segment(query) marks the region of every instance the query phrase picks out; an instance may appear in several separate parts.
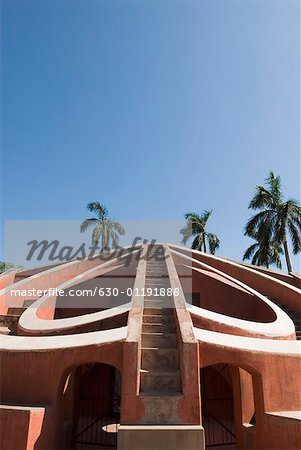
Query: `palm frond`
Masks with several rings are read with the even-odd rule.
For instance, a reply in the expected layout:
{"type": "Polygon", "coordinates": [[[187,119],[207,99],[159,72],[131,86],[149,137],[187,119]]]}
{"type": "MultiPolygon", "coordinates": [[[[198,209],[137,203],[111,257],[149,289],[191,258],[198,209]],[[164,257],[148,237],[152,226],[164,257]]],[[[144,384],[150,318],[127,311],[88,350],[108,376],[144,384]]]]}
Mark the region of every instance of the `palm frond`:
{"type": "Polygon", "coordinates": [[[192,249],[202,251],[203,240],[203,236],[201,235],[197,235],[193,241],[191,247],[192,249]]]}
{"type": "Polygon", "coordinates": [[[181,243],[185,245],[187,245],[186,244],[192,235],[192,227],[190,222],[188,221],[186,225],[180,230],[180,234],[183,236],[182,239],[181,243]]]}
{"type": "Polygon", "coordinates": [[[111,228],[115,230],[116,230],[116,231],[119,235],[123,235],[125,234],[125,230],[124,228],[119,222],[115,221],[111,221],[111,228]]]}
{"type": "Polygon", "coordinates": [[[272,196],[274,201],[277,204],[281,204],[282,200],[281,179],[279,175],[275,176],[273,172],[271,170],[268,176],[265,180],[265,183],[268,187],[268,189],[272,196]]]}
{"type": "Polygon", "coordinates": [[[258,230],[258,228],[262,222],[266,222],[267,223],[272,221],[273,220],[274,212],[273,210],[265,210],[258,213],[250,218],[245,226],[244,235],[251,237],[253,237],[257,234],[258,230]]]}
{"type": "Polygon", "coordinates": [[[90,218],[83,221],[80,226],[80,231],[81,233],[86,231],[90,226],[95,226],[96,223],[97,225],[98,219],[94,218],[90,218]]]}
{"type": "Polygon", "coordinates": [[[248,247],[243,256],[243,260],[247,260],[251,259],[251,258],[255,251],[259,246],[259,244],[257,243],[252,244],[250,247],[248,247]]]}
{"type": "Polygon", "coordinates": [[[220,241],[216,234],[212,233],[208,233],[207,236],[207,238],[209,246],[209,250],[210,254],[215,254],[216,250],[218,250],[220,246],[220,241]]]}
{"type": "Polygon", "coordinates": [[[186,220],[195,221],[200,221],[201,219],[201,218],[197,213],[193,212],[188,212],[184,214],[184,216],[186,220]]]}
{"type": "Polygon", "coordinates": [[[206,224],[213,211],[214,210],[205,210],[201,216],[201,221],[204,227],[205,227],[206,224]]]}
{"type": "MultiPolygon", "coordinates": [[[[287,235],[288,233],[292,241],[294,254],[301,252],[301,209],[297,200],[290,198],[284,202],[281,186],[281,180],[280,176],[275,176],[273,172],[270,172],[265,180],[265,187],[261,186],[257,186],[255,190],[255,194],[249,205],[249,208],[262,210],[257,214],[250,218],[245,227],[245,235],[255,238],[258,242],[258,248],[253,258],[256,264],[265,265],[274,264],[281,269],[281,254],[283,253],[282,246],[287,246],[287,235]]],[[[286,254],[287,263],[289,268],[289,258],[286,254]]]]}
{"type": "Polygon", "coordinates": [[[114,228],[109,228],[108,233],[112,243],[112,248],[116,248],[119,244],[119,237],[117,233],[112,229],[114,228]]]}
{"type": "Polygon", "coordinates": [[[108,211],[106,207],[102,204],[98,202],[91,202],[87,204],[87,209],[91,212],[95,212],[100,219],[105,219],[108,215],[108,211]]]}
{"type": "Polygon", "coordinates": [[[273,204],[273,198],[270,192],[262,186],[256,186],[255,190],[255,194],[254,196],[251,200],[248,207],[250,209],[261,209],[265,207],[271,207],[273,204]]]}
{"type": "Polygon", "coordinates": [[[206,233],[206,224],[213,211],[214,210],[204,210],[201,215],[194,212],[187,212],[185,215],[186,221],[186,225],[179,231],[182,236],[182,244],[186,244],[189,239],[194,236],[191,248],[194,249],[202,250],[202,246],[204,245],[204,250],[205,252],[206,235],[208,240],[210,253],[214,254],[217,249],[219,248],[220,242],[218,238],[215,234],[211,233],[206,233]]]}
{"type": "Polygon", "coordinates": [[[98,244],[101,236],[103,235],[104,228],[102,223],[100,221],[97,226],[94,229],[92,233],[92,244],[98,244]]]}
{"type": "Polygon", "coordinates": [[[292,221],[288,221],[288,228],[292,243],[293,247],[293,252],[295,255],[299,253],[301,250],[301,241],[300,232],[292,221]]]}

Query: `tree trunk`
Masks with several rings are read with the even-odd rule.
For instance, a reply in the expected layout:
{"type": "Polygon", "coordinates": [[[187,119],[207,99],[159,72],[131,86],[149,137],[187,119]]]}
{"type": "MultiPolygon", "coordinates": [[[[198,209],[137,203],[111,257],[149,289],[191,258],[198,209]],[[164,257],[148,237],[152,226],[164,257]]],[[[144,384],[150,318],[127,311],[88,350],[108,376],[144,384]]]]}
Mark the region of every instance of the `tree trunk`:
{"type": "Polygon", "coordinates": [[[206,237],[207,236],[203,235],[203,242],[204,248],[204,252],[205,254],[207,249],[206,248],[206,240],[205,242],[206,237]]]}
{"type": "Polygon", "coordinates": [[[289,252],[288,243],[286,237],[285,238],[283,244],[284,248],[285,256],[287,267],[288,273],[292,272],[292,265],[290,256],[289,252]]]}

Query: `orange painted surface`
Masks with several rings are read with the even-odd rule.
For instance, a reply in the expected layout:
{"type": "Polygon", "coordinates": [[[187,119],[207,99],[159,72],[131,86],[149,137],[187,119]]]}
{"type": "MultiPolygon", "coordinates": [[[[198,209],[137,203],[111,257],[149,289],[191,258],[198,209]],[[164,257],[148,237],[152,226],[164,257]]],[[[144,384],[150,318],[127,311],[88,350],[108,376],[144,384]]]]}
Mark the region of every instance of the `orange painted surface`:
{"type": "MultiPolygon", "coordinates": [[[[117,368],[121,374],[121,424],[139,424],[145,413],[145,405],[140,393],[142,307],[136,299],[131,310],[116,327],[128,326],[126,338],[115,342],[49,349],[24,349],[4,347],[12,336],[1,336],[2,347],[0,354],[1,403],[9,406],[0,408],[1,432],[1,450],[35,450],[61,448],[64,418],[72,422],[77,399],[72,389],[77,384],[67,383],[68,377],[77,367],[90,363],[103,363],[117,368]],[[12,405],[23,405],[16,408],[12,405]]],[[[202,404],[200,374],[200,369],[222,363],[229,365],[233,388],[233,408],[237,442],[241,448],[284,450],[288,448],[297,450],[300,442],[300,421],[294,418],[269,414],[284,411],[296,411],[301,409],[301,359],[296,355],[266,353],[238,348],[230,348],[198,341],[194,337],[193,326],[209,330],[241,335],[245,334],[241,329],[210,322],[200,318],[193,322],[183,299],[177,300],[175,310],[181,379],[181,395],[176,408],[178,424],[197,425],[202,423],[201,408],[202,404]],[[251,423],[254,415],[257,421],[254,429],[251,423]]],[[[231,281],[204,269],[192,272],[192,292],[200,292],[201,306],[226,315],[266,323],[273,320],[274,314],[264,303],[231,281]]],[[[300,295],[277,281],[287,279],[278,275],[271,279],[263,278],[260,271],[247,271],[243,265],[234,265],[225,261],[194,254],[196,258],[243,282],[280,303],[284,303],[301,312],[300,295]]],[[[95,261],[83,261],[73,265],[57,267],[50,273],[37,272],[34,279],[29,272],[23,282],[27,289],[31,287],[42,289],[56,286],[95,265],[95,261]]],[[[177,270],[185,273],[181,259],[178,255],[167,265],[172,286],[189,286],[178,275],[177,270]]],[[[39,318],[55,320],[55,298],[51,298],[48,307],[42,307],[38,313],[39,318]]],[[[138,269],[135,281],[144,285],[143,265],[138,269]]],[[[14,274],[0,279],[0,283],[6,287],[13,282],[14,274]]],[[[81,333],[97,331],[100,324],[96,323],[91,329],[88,324],[82,327],[81,333]]],[[[28,334],[21,332],[12,339],[32,339],[20,334],[28,334]]],[[[76,339],[78,331],[75,325],[70,331],[76,339]]],[[[2,304],[2,315],[8,310],[2,304]]],[[[288,336],[287,341],[293,340],[295,336],[288,336]]],[[[16,304],[22,304],[19,297],[16,304]]]]}

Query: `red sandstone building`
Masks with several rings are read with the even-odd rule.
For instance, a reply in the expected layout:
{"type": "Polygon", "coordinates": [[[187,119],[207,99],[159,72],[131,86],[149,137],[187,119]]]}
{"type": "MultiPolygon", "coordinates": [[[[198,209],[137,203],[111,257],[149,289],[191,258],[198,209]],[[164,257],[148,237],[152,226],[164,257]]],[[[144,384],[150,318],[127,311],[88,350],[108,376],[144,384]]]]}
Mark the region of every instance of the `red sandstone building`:
{"type": "Polygon", "coordinates": [[[151,248],[146,245],[129,249],[120,257],[87,259],[23,272],[8,272],[1,277],[1,331],[0,338],[1,360],[1,450],[117,448],[123,450],[199,450],[206,448],[269,449],[299,449],[301,445],[300,413],[301,407],[300,347],[301,277],[267,270],[171,245],[158,245],[151,248]],[[73,295],[75,289],[97,288],[93,306],[73,295]],[[99,287],[119,289],[116,295],[100,296],[99,287]],[[33,289],[50,290],[45,295],[23,296],[33,289]],[[64,289],[65,296],[60,299],[50,288],[64,289]],[[155,257],[155,251],[163,252],[164,258],[155,257]]]}

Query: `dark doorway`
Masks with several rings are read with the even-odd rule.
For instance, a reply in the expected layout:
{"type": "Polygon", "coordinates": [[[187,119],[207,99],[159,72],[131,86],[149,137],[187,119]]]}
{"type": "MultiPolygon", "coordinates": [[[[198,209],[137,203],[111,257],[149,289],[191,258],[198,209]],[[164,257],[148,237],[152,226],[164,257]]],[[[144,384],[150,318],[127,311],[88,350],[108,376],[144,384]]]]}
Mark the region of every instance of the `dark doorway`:
{"type": "Polygon", "coordinates": [[[235,430],[234,419],[233,392],[231,375],[227,364],[217,364],[201,369],[201,389],[202,411],[203,424],[205,431],[205,441],[206,447],[211,447],[235,445],[235,430]]]}
{"type": "Polygon", "coordinates": [[[73,436],[74,448],[78,449],[83,448],[117,448],[117,433],[120,420],[120,372],[113,367],[105,364],[87,364],[76,369],[75,380],[75,402],[73,426],[73,436]]]}

